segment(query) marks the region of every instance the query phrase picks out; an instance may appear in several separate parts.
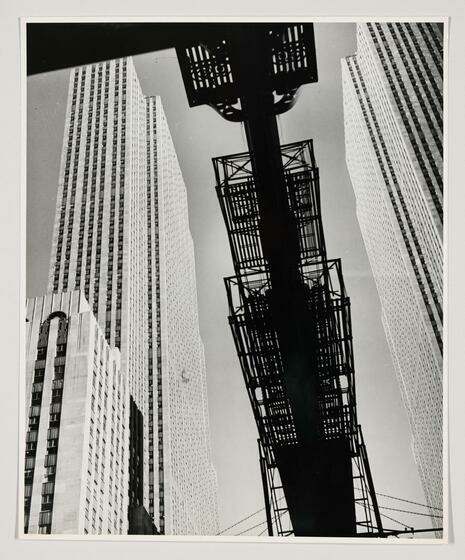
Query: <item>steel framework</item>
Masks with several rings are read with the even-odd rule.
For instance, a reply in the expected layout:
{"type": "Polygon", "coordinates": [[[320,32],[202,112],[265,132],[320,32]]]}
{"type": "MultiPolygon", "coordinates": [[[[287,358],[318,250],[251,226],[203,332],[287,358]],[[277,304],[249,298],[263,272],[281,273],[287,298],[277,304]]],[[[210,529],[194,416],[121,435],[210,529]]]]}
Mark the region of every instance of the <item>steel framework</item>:
{"type": "Polygon", "coordinates": [[[245,113],[238,104],[242,96],[246,94],[250,83],[241,76],[241,65],[242,50],[239,46],[244,37],[244,28],[255,30],[260,29],[262,33],[260,47],[265,55],[262,60],[266,83],[263,84],[267,91],[274,92],[275,96],[273,112],[279,114],[291,108],[295,102],[297,89],[303,84],[317,81],[317,74],[313,24],[245,24],[238,27],[231,27],[230,31],[217,36],[205,36],[201,42],[177,47],[177,54],[190,107],[208,104],[216,110],[226,119],[232,121],[245,121],[245,113]]]}
{"type": "MultiPolygon", "coordinates": [[[[213,159],[219,201],[226,225],[236,274],[251,272],[262,270],[266,263],[260,235],[260,213],[251,156],[248,152],[213,159]]],[[[326,251],[320,216],[320,190],[318,170],[314,161],[312,140],[303,141],[282,146],[281,155],[283,164],[285,183],[289,206],[298,231],[299,253],[302,264],[308,264],[317,259],[325,258],[326,251]]]]}
{"type": "MultiPolygon", "coordinates": [[[[229,309],[229,320],[259,434],[260,462],[267,508],[268,532],[283,536],[293,534],[292,521],[294,516],[288,502],[296,502],[291,492],[287,491],[286,483],[292,476],[292,469],[286,456],[291,448],[293,456],[306,456],[306,437],[296,424],[293,402],[289,395],[282,352],[273,314],[272,283],[260,236],[260,216],[250,154],[244,153],[214,159],[218,198],[228,233],[236,276],[225,278],[229,309]]],[[[351,459],[353,503],[361,506],[356,515],[357,534],[383,533],[382,525],[365,447],[357,420],[350,308],[350,301],[345,290],[340,260],[327,260],[321,216],[318,169],[315,162],[312,140],[284,145],[281,150],[289,211],[296,225],[300,252],[299,273],[313,327],[311,334],[316,350],[315,371],[309,371],[308,375],[317,377],[318,426],[316,430],[319,441],[338,442],[346,446],[351,459]]]]}

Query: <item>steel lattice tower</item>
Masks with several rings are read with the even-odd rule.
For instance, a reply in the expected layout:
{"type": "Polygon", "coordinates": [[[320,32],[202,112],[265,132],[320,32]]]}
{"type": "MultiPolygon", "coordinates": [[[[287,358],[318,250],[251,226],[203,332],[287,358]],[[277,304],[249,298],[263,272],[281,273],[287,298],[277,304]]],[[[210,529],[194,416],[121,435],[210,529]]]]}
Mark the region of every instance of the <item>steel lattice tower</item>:
{"type": "Polygon", "coordinates": [[[340,261],[327,259],[320,209],[319,177],[310,140],[281,147],[275,115],[292,108],[299,85],[317,81],[316,59],[312,25],[242,25],[240,32],[177,50],[178,56],[190,105],[209,104],[229,121],[243,121],[250,152],[214,159],[218,195],[228,233],[235,275],[225,280],[229,305],[229,319],[259,434],[260,463],[263,481],[269,534],[294,534],[298,536],[355,536],[360,533],[384,535],[365,448],[356,414],[350,306],[344,287],[340,261]],[[356,504],[362,506],[363,516],[357,515],[356,504]],[[289,519],[288,527],[283,523],[285,513],[289,519]]]}

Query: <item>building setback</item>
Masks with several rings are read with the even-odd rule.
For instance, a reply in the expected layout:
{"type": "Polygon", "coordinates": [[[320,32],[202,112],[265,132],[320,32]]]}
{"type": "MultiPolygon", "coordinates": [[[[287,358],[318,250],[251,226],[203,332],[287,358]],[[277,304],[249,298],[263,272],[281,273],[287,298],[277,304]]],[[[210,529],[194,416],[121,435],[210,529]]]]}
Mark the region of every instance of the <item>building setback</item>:
{"type": "Polygon", "coordinates": [[[49,277],[48,292],[56,294],[77,290],[84,294],[110,347],[121,350],[120,369],[127,380],[130,399],[127,403],[129,516],[135,525],[128,532],[138,532],[151,519],[159,532],[167,534],[216,534],[218,527],[215,472],[211,460],[204,354],[198,328],[194,254],[188,221],[186,191],[160,98],[143,96],[132,59],[118,59],[71,70],[49,277]]]}
{"type": "MultiPolygon", "coordinates": [[[[356,198],[357,215],[380,298],[383,322],[402,396],[408,415],[412,432],[412,447],[431,514],[437,516],[442,508],[443,490],[442,326],[443,278],[443,255],[442,244],[443,222],[443,44],[442,25],[434,23],[370,23],[357,25],[357,53],[342,60],[346,159],[356,198]]],[[[442,526],[441,519],[434,518],[435,527],[442,526]]]]}

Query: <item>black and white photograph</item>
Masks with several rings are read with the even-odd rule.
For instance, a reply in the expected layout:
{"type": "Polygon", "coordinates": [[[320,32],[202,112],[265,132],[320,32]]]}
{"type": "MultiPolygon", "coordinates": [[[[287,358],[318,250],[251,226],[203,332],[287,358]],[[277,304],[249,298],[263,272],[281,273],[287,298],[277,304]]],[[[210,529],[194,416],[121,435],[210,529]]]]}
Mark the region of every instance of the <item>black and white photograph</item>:
{"type": "Polygon", "coordinates": [[[18,535],[21,539],[183,539],[327,542],[447,544],[448,540],[448,451],[444,354],[444,211],[447,183],[444,168],[444,104],[447,79],[448,25],[446,17],[247,20],[239,21],[130,19],[54,19],[25,17],[21,23],[25,108],[25,293],[21,304],[24,333],[20,399],[18,535]]]}

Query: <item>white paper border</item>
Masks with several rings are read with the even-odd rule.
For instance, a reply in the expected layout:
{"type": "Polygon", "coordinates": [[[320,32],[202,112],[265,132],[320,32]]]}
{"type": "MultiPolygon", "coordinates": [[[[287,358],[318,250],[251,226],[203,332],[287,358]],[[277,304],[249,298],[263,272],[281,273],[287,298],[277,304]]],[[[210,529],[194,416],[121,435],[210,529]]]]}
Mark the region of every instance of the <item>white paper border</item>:
{"type": "MultiPolygon", "coordinates": [[[[1,278],[1,293],[4,316],[1,332],[6,358],[4,362],[4,382],[0,396],[2,425],[7,422],[13,429],[5,432],[3,457],[1,467],[4,482],[5,500],[1,516],[2,551],[14,550],[14,558],[46,554],[48,558],[61,558],[65,551],[77,550],[80,545],[76,542],[76,548],[64,548],[65,543],[55,543],[49,549],[44,542],[36,542],[32,550],[25,541],[12,541],[12,521],[15,517],[11,496],[15,494],[16,461],[10,460],[17,448],[16,402],[14,395],[18,389],[17,374],[18,364],[18,340],[24,332],[21,326],[18,332],[16,315],[20,298],[21,313],[24,308],[24,298],[18,297],[18,288],[25,280],[17,278],[19,257],[14,253],[19,241],[10,235],[20,229],[24,235],[24,224],[18,225],[18,195],[14,193],[19,177],[19,171],[18,62],[17,18],[27,13],[46,13],[71,12],[61,2],[46,0],[39,5],[29,0],[19,0],[12,6],[0,5],[2,27],[0,56],[4,81],[14,81],[4,86],[1,94],[4,99],[1,109],[7,117],[3,120],[2,151],[5,161],[1,168],[6,174],[1,220],[3,237],[0,247],[8,249],[1,253],[7,268],[1,278]]],[[[465,201],[458,180],[462,179],[460,158],[464,147],[462,135],[464,114],[462,97],[465,89],[462,58],[465,51],[464,44],[465,31],[463,3],[457,0],[429,1],[412,1],[392,0],[388,5],[359,0],[347,2],[336,0],[330,4],[322,0],[279,3],[272,0],[258,7],[244,0],[239,0],[230,8],[246,14],[264,13],[268,10],[282,15],[267,20],[298,19],[295,14],[313,13],[373,13],[384,9],[384,13],[447,13],[451,15],[452,37],[451,65],[455,71],[451,93],[453,110],[453,134],[449,142],[451,154],[455,158],[451,174],[445,160],[445,172],[455,180],[453,199],[446,232],[454,228],[449,235],[447,262],[454,267],[454,275],[447,277],[447,292],[457,296],[465,273],[463,254],[458,249],[462,244],[464,230],[457,225],[465,201]],[[456,259],[450,258],[449,250],[456,259]],[[283,15],[283,9],[290,12],[283,15]]],[[[465,392],[460,352],[465,334],[460,316],[464,311],[463,300],[457,298],[453,303],[448,322],[453,321],[453,329],[448,330],[449,349],[446,354],[445,371],[448,365],[454,372],[453,378],[447,380],[445,389],[451,388],[451,427],[449,435],[455,440],[451,448],[452,488],[458,497],[448,506],[453,508],[456,526],[465,527],[464,505],[465,487],[464,483],[465,459],[463,444],[464,409],[462,396],[465,392]],[[451,352],[451,339],[454,344],[451,352]]],[[[210,10],[207,2],[187,3],[173,0],[166,5],[133,0],[126,9],[148,13],[167,11],[189,13],[200,5],[200,12],[218,11],[218,4],[210,10]]],[[[335,546],[293,547],[293,557],[310,553],[319,558],[343,555],[352,558],[373,558],[370,545],[351,547],[352,554],[335,546]]],[[[453,535],[453,525],[449,522],[449,533],[454,545],[439,548],[417,547],[423,558],[459,558],[465,552],[463,530],[453,535]]],[[[275,547],[256,545],[240,545],[236,537],[234,547],[221,547],[222,558],[232,558],[246,551],[254,556],[265,554],[270,558],[279,558],[282,550],[274,537],[275,547]]],[[[192,550],[181,543],[178,547],[159,544],[155,550],[133,542],[130,554],[161,554],[163,558],[176,552],[176,558],[184,551],[192,558],[192,550]]],[[[406,15],[399,18],[383,18],[375,13],[372,17],[364,18],[343,17],[308,17],[312,21],[384,21],[441,20],[436,16],[413,18],[406,15]]],[[[102,547],[103,543],[94,543],[93,547],[82,549],[89,558],[117,558],[119,554],[129,554],[122,544],[102,547]]],[[[114,11],[124,12],[123,4],[103,0],[97,4],[84,0],[79,8],[87,12],[110,13],[114,11]]],[[[220,549],[217,545],[199,546],[194,557],[215,558],[220,549]]],[[[386,558],[387,547],[376,547],[376,558],[386,558]]],[[[402,547],[396,549],[396,557],[403,558],[408,553],[402,547]]],[[[156,21],[170,21],[188,18],[180,17],[159,17],[156,21]]],[[[110,21],[131,21],[127,17],[115,16],[110,21]]],[[[228,7],[219,7],[219,13],[224,14],[228,7]]],[[[201,21],[221,19],[200,17],[201,21]]],[[[141,21],[143,17],[133,17],[134,21],[141,21]]],[[[50,17],[40,16],[49,22],[50,17]]],[[[79,17],[79,21],[91,20],[79,17]]],[[[20,204],[24,207],[24,195],[20,204]]],[[[25,125],[22,121],[23,137],[25,125]]]]}
{"type": "MultiPolygon", "coordinates": [[[[25,443],[20,436],[18,463],[18,480],[17,537],[24,540],[107,541],[126,541],[209,542],[227,542],[274,543],[278,541],[286,544],[309,543],[367,544],[382,545],[416,544],[437,545],[448,544],[448,454],[446,381],[447,377],[447,357],[443,366],[443,528],[443,537],[431,539],[420,538],[398,539],[370,539],[363,537],[324,537],[232,536],[128,535],[75,535],[53,534],[49,535],[25,534],[20,530],[23,525],[24,511],[19,505],[23,496],[25,443]]],[[[157,22],[161,23],[176,22],[229,22],[272,21],[280,22],[285,21],[322,23],[395,22],[435,22],[444,23],[444,100],[447,100],[447,90],[448,76],[447,72],[448,30],[449,19],[445,16],[415,17],[377,17],[373,16],[363,18],[325,17],[303,18],[264,17],[223,18],[211,16],[207,17],[119,17],[115,18],[73,17],[21,17],[21,55],[22,143],[23,154],[22,161],[22,215],[21,244],[23,268],[21,275],[21,301],[26,301],[25,282],[26,258],[25,254],[26,210],[25,205],[27,189],[26,173],[27,130],[27,84],[26,27],[27,23],[126,23],[130,22],[145,23],[157,22]]],[[[25,425],[24,388],[25,378],[24,339],[23,335],[22,347],[19,402],[20,427],[25,425]]],[[[447,254],[447,212],[445,212],[444,243],[444,254],[447,254]]],[[[446,205],[448,187],[446,171],[444,177],[446,205]]],[[[444,102],[444,122],[448,121],[446,102],[444,102]]],[[[21,315],[21,323],[24,327],[25,308],[21,315]]],[[[444,349],[447,356],[447,332],[446,332],[444,349]]],[[[444,307],[447,311],[447,300],[445,295],[444,307]]],[[[443,321],[447,326],[447,312],[443,321]]],[[[447,260],[445,259],[444,270],[445,274],[447,260]]],[[[444,154],[447,150],[445,141],[444,154]]]]}

